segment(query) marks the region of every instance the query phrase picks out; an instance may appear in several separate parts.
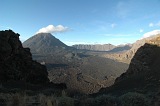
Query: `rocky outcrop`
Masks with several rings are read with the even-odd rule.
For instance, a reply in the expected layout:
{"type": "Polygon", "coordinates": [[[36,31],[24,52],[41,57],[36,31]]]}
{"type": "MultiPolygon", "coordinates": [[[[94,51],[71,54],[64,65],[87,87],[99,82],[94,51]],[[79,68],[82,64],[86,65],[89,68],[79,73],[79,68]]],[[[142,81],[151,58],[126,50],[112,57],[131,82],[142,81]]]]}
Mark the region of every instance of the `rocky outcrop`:
{"type": "Polygon", "coordinates": [[[132,76],[136,77],[137,76],[141,74],[145,75],[144,76],[149,74],[150,72],[150,74],[153,73],[153,74],[157,72],[155,71],[159,71],[157,70],[160,69],[159,65],[158,67],[158,62],[160,59],[158,55],[160,52],[160,47],[156,46],[158,45],[145,44],[144,46],[140,47],[133,58],[130,64],[129,68],[126,73],[122,74],[119,78],[116,79],[116,83],[131,77],[132,76]],[[158,68],[156,68],[152,66],[156,66],[158,68]]]}
{"type": "Polygon", "coordinates": [[[159,93],[160,85],[160,64],[159,66],[160,59],[160,55],[159,57],[160,51],[160,37],[158,34],[157,36],[150,39],[148,39],[147,43],[140,47],[137,51],[132,59],[129,67],[128,70],[115,80],[115,81],[114,85],[110,87],[105,89],[101,89],[100,92],[103,93],[110,92],[118,94],[118,93],[122,94],[124,93],[133,91],[134,92],[139,92],[147,94],[154,94],[151,96],[153,96],[157,93],[159,93]]]}
{"type": "MultiPolygon", "coordinates": [[[[143,46],[138,49],[130,64],[129,68],[126,73],[122,74],[119,78],[117,78],[116,82],[118,82],[125,79],[125,78],[129,78],[128,77],[137,75],[141,73],[144,75],[154,74],[154,76],[156,72],[157,73],[160,68],[159,64],[158,66],[160,59],[159,55],[160,53],[160,36],[158,36],[158,37],[150,39],[151,40],[146,41],[147,43],[143,46]]],[[[158,79],[160,79],[159,77],[158,79]]]]}
{"type": "Polygon", "coordinates": [[[23,81],[34,84],[45,84],[49,82],[47,75],[48,77],[48,75],[46,67],[37,62],[32,60],[32,56],[29,48],[23,48],[23,47],[19,39],[20,34],[15,33],[11,30],[7,30],[5,31],[0,31],[0,82],[2,83],[6,82],[10,80],[19,81],[23,81]]]}
{"type": "Polygon", "coordinates": [[[87,45],[83,44],[78,44],[80,45],[73,45],[72,47],[76,48],[77,49],[89,50],[94,51],[109,51],[115,48],[115,46],[111,44],[106,44],[102,45],[98,44],[93,45],[89,44],[91,45],[87,44],[89,45],[85,44],[87,45]]]}

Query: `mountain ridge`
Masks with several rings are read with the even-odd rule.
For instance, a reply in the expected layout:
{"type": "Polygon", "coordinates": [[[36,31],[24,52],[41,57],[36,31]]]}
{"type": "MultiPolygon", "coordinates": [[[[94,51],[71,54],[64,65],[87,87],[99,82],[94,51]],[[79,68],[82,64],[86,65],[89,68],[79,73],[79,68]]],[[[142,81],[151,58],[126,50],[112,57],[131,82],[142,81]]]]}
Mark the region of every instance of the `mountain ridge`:
{"type": "Polygon", "coordinates": [[[158,34],[153,36],[152,36],[138,40],[134,43],[130,49],[124,52],[120,53],[114,53],[114,52],[111,54],[105,54],[102,56],[108,58],[112,59],[117,60],[121,62],[128,63],[128,65],[138,49],[146,43],[150,42],[150,40],[155,38],[159,36],[160,36],[160,34],[158,34]]]}
{"type": "Polygon", "coordinates": [[[115,46],[111,44],[76,44],[78,45],[73,45],[71,46],[77,49],[87,50],[96,51],[109,51],[115,48],[115,46]]]}

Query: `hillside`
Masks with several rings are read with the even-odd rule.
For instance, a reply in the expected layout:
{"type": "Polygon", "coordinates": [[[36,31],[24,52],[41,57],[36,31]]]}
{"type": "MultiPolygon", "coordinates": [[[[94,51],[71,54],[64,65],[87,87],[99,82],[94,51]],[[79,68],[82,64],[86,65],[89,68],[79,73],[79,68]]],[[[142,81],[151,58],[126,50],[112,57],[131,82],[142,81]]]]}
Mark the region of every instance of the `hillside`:
{"type": "MultiPolygon", "coordinates": [[[[159,96],[160,86],[160,71],[159,73],[160,68],[159,64],[160,58],[159,56],[160,52],[160,35],[158,35],[151,38],[147,39],[146,43],[138,49],[131,61],[128,70],[119,77],[116,80],[113,86],[103,89],[100,90],[99,94],[104,94],[121,95],[125,94],[129,92],[136,92],[145,95],[147,99],[148,97],[150,103],[155,106],[159,106],[160,105],[158,101],[160,100],[159,96]]],[[[149,103],[148,105],[150,106],[149,103]]]]}
{"type": "Polygon", "coordinates": [[[124,52],[118,53],[113,53],[115,52],[111,53],[108,53],[103,55],[102,57],[110,58],[121,62],[128,63],[129,64],[131,60],[139,48],[145,44],[146,43],[147,43],[152,39],[156,38],[156,37],[160,35],[156,35],[154,36],[150,36],[152,37],[145,38],[138,40],[133,44],[132,48],[124,52]]]}
{"type": "MultiPolygon", "coordinates": [[[[143,85],[143,88],[148,89],[146,88],[151,86],[149,85],[157,85],[157,86],[156,90],[158,87],[160,78],[159,77],[159,72],[160,66],[158,65],[160,60],[159,54],[160,52],[160,35],[159,35],[155,37],[147,40],[145,45],[139,48],[136,53],[130,64],[129,69],[125,72],[127,73],[122,74],[118,79],[117,77],[115,84],[118,83],[122,82],[126,80],[128,80],[128,78],[132,78],[137,77],[136,81],[140,80],[137,78],[141,78],[141,83],[140,81],[138,85],[141,85],[138,87],[142,87],[143,85]]],[[[132,86],[134,86],[133,84],[132,86]]]]}

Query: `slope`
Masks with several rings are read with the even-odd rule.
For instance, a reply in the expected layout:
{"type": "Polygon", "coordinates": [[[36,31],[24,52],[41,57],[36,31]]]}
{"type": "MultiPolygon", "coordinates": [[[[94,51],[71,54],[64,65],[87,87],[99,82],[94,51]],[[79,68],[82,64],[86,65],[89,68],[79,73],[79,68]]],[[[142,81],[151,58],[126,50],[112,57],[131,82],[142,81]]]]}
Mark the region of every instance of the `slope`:
{"type": "Polygon", "coordinates": [[[138,49],[131,61],[130,65],[127,71],[117,78],[113,86],[103,89],[100,90],[99,94],[107,94],[122,95],[129,92],[136,92],[141,93],[149,97],[152,102],[158,102],[158,100],[160,100],[159,96],[160,88],[160,67],[159,63],[160,59],[159,55],[160,53],[160,35],[157,35],[157,36],[147,39],[146,44],[138,49]]]}
{"type": "Polygon", "coordinates": [[[30,38],[23,43],[24,48],[25,47],[29,47],[30,48],[32,53],[45,54],[51,54],[55,52],[56,50],[56,52],[65,50],[71,48],[69,47],[49,33],[39,33],[35,35],[30,38]]]}
{"type": "Polygon", "coordinates": [[[145,44],[146,43],[150,41],[150,40],[155,38],[159,36],[160,35],[156,35],[154,36],[150,36],[152,37],[145,38],[138,40],[133,44],[132,48],[124,52],[118,53],[113,53],[115,52],[111,53],[108,53],[103,55],[102,57],[110,58],[116,60],[120,61],[121,62],[128,63],[129,64],[131,60],[139,48],[145,44]]]}

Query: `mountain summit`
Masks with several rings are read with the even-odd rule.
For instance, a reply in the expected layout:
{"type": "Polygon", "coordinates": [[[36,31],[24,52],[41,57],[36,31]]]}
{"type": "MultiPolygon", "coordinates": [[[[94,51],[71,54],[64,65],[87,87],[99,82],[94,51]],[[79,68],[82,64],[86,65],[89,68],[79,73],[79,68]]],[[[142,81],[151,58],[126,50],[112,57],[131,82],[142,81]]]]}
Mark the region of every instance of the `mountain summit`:
{"type": "Polygon", "coordinates": [[[70,48],[71,47],[69,47],[62,42],[58,39],[53,36],[52,34],[48,33],[39,33],[35,35],[30,38],[23,43],[24,48],[25,47],[29,47],[30,48],[32,53],[36,52],[37,53],[44,54],[48,54],[52,53],[57,50],[62,50],[70,48]]]}

